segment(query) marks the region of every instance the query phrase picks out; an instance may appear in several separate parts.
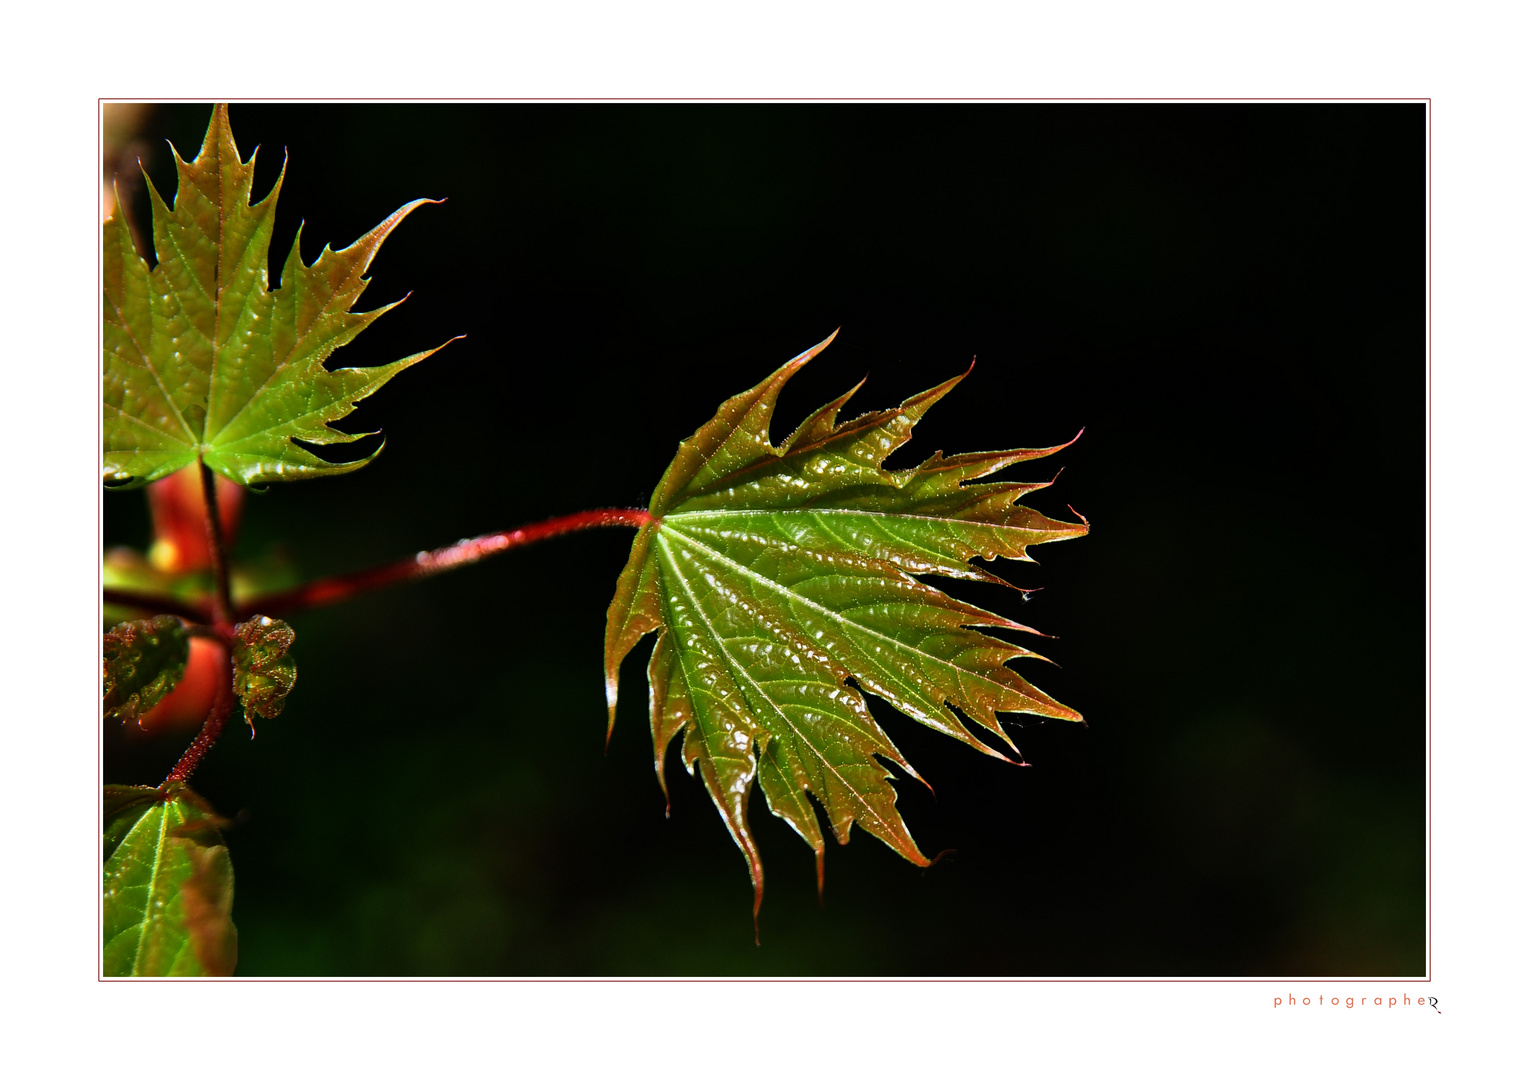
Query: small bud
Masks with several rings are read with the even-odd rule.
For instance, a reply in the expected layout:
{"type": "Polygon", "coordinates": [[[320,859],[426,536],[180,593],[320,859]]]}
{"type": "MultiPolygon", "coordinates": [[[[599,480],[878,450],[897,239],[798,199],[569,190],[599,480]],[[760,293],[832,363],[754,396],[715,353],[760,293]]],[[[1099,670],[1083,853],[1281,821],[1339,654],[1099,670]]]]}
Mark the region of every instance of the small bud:
{"type": "Polygon", "coordinates": [[[264,718],[274,718],[283,710],[286,697],[295,683],[297,675],[295,661],[286,654],[295,639],[295,632],[285,622],[257,615],[235,627],[232,655],[233,665],[233,690],[243,703],[247,714],[252,711],[264,718]]]}

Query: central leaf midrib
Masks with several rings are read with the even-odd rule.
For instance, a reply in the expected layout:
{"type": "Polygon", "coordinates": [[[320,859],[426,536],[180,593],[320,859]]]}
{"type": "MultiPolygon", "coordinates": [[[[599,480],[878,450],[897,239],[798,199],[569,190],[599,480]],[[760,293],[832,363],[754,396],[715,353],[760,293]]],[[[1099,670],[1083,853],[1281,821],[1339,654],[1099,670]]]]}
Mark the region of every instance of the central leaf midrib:
{"type": "Polygon", "coordinates": [[[219,355],[221,351],[221,329],[226,252],[224,247],[226,229],[225,214],[223,150],[220,138],[214,163],[218,170],[218,219],[217,258],[214,277],[215,297],[213,301],[214,311],[214,323],[212,339],[212,353],[205,410],[200,441],[204,450],[209,443],[208,428],[213,416],[214,397],[218,386],[219,355]]]}
{"type": "Polygon", "coordinates": [[[659,528],[659,547],[676,578],[711,637],[732,668],[743,676],[769,705],[802,744],[806,745],[822,763],[823,767],[837,779],[865,809],[868,814],[890,831],[896,831],[835,767],[789,717],[775,700],[760,686],[732,653],[699,603],[665,542],[665,531],[659,528]]]}
{"type": "Polygon", "coordinates": [[[853,515],[881,519],[895,519],[936,523],[944,526],[961,525],[1004,530],[1029,531],[1019,526],[996,522],[973,521],[964,519],[912,513],[830,507],[809,507],[804,506],[778,509],[716,509],[684,511],[670,511],[664,515],[665,520],[680,519],[700,519],[714,517],[773,516],[787,514],[853,515]]]}
{"type": "MultiPolygon", "coordinates": [[[[891,636],[852,620],[744,566],[718,551],[674,529],[666,529],[660,526],[660,536],[671,534],[735,569],[740,573],[820,613],[847,630],[858,630],[892,644],[898,651],[929,659],[938,665],[959,675],[968,675],[1001,690],[1009,689],[979,672],[971,671],[949,661],[902,642],[891,636]]],[[[665,521],[672,520],[675,515],[670,515],[665,521]]]]}
{"type": "Polygon", "coordinates": [[[139,925],[139,935],[130,972],[134,976],[140,975],[140,965],[152,918],[155,891],[160,868],[162,864],[167,820],[170,808],[170,804],[162,803],[159,809],[159,833],[156,839],[154,856],[151,866],[151,874],[145,897],[143,917],[139,925]]]}
{"type": "MultiPolygon", "coordinates": [[[[921,522],[948,528],[959,526],[1021,533],[1034,531],[1018,525],[953,518],[943,516],[830,507],[793,507],[775,510],[755,509],[719,509],[670,512],[665,519],[696,520],[799,514],[824,517],[830,520],[835,516],[853,516],[869,518],[878,523],[890,519],[912,522],[921,522]]],[[[891,533],[894,540],[911,545],[918,552],[936,563],[936,568],[926,572],[969,580],[978,574],[966,561],[972,556],[955,555],[891,533]]],[[[1022,544],[1019,554],[1007,557],[1025,561],[1032,561],[1025,550],[1030,544],[1022,544]]],[[[958,542],[972,544],[970,540],[960,535],[959,529],[951,529],[958,542]]]]}

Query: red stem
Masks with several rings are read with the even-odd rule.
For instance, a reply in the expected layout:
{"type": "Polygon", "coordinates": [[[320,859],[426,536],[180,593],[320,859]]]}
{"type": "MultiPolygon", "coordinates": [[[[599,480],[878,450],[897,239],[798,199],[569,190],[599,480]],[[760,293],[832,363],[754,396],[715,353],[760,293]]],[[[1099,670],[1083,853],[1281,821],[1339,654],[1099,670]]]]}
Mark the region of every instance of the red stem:
{"type": "Polygon", "coordinates": [[[641,527],[652,520],[647,510],[635,509],[589,510],[506,531],[495,532],[376,567],[306,583],[288,591],[257,597],[238,607],[236,615],[241,619],[257,613],[277,617],[343,601],[356,595],[402,581],[422,579],[473,563],[508,550],[576,531],[601,527],[641,527]]]}
{"type": "Polygon", "coordinates": [[[141,593],[108,588],[103,590],[102,596],[103,604],[136,608],[156,613],[174,615],[194,623],[208,623],[213,617],[208,604],[184,601],[157,594],[141,593]]]}
{"type": "Polygon", "coordinates": [[[221,676],[217,681],[217,690],[212,707],[199,733],[166,778],[163,785],[187,781],[221,733],[233,706],[231,645],[232,629],[232,608],[226,547],[223,535],[214,474],[205,462],[198,462],[208,533],[209,549],[212,558],[215,588],[211,603],[214,620],[213,635],[225,641],[221,676]]]}
{"type": "Polygon", "coordinates": [[[231,659],[225,649],[222,665],[222,673],[217,683],[218,687],[212,708],[199,733],[166,778],[162,786],[175,782],[184,782],[189,778],[207,752],[217,740],[232,710],[233,700],[231,659]]]}
{"type": "Polygon", "coordinates": [[[228,561],[217,497],[214,472],[203,462],[199,460],[199,469],[208,531],[209,547],[212,558],[215,588],[212,604],[217,629],[226,633],[232,629],[232,607],[228,567],[228,561]]]}
{"type": "MultiPolygon", "coordinates": [[[[474,563],[507,550],[576,531],[611,526],[642,527],[652,520],[648,511],[637,508],[589,510],[512,530],[492,533],[373,568],[311,582],[291,590],[259,597],[235,610],[230,603],[226,557],[211,470],[202,465],[202,478],[217,589],[211,603],[216,624],[212,635],[230,643],[234,616],[244,619],[256,614],[279,616],[331,604],[389,584],[431,576],[474,563]]],[[[225,651],[222,674],[212,708],[200,732],[165,780],[165,784],[187,780],[224,729],[233,704],[231,655],[225,651]]],[[[195,606],[164,598],[105,589],[103,602],[148,607],[200,621],[202,614],[195,606]]]]}

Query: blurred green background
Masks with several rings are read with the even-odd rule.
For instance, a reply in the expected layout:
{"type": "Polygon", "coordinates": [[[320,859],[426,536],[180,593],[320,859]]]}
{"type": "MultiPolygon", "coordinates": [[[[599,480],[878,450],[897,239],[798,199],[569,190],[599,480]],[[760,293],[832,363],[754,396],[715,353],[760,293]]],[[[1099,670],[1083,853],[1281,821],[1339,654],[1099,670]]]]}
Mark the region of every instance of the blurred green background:
{"type": "MultiPolygon", "coordinates": [[[[644,505],[675,448],[729,396],[840,326],[840,338],[785,391],[778,431],[869,372],[856,406],[884,407],[978,362],[892,465],[946,452],[1081,441],[1022,476],[1062,478],[1029,502],[1056,516],[1086,513],[1094,533],[1001,572],[1036,592],[1021,617],[1058,638],[1025,674],[1087,717],[1088,727],[1012,718],[1026,770],[988,760],[875,702],[878,719],[937,792],[900,781],[900,806],[925,852],[954,851],[922,871],[862,833],[828,853],[826,904],[817,906],[811,852],[755,798],[752,815],[768,878],[756,948],[746,868],[701,788],[670,755],[671,819],[652,773],[642,646],[625,665],[620,715],[607,753],[600,660],[604,610],[631,539],[626,531],[580,533],[435,580],[295,617],[300,682],[281,718],[227,734],[199,770],[194,786],[230,817],[241,975],[1411,976],[1425,974],[1425,115],[1422,105],[233,105],[240,149],[261,145],[257,194],[291,154],[273,241],[273,278],[301,220],[305,259],[348,243],[409,198],[447,197],[418,211],[381,250],[363,308],[414,293],[334,362],[372,364],[468,335],[390,384],[342,426],[387,433],[387,450],[358,475],[279,488],[247,500],[239,557],[283,550],[308,577],[357,568],[467,536],[590,507],[644,505]]],[[[191,157],[208,122],[205,104],[108,114],[108,167],[141,224],[148,213],[137,158],[168,197],[175,180],[166,140],[191,157]]],[[[157,783],[190,736],[141,741],[105,731],[106,781],[157,783]]],[[[106,544],[148,545],[144,495],[107,494],[106,544]]],[[[960,582],[955,594],[1017,616],[1016,596],[960,582]]]]}

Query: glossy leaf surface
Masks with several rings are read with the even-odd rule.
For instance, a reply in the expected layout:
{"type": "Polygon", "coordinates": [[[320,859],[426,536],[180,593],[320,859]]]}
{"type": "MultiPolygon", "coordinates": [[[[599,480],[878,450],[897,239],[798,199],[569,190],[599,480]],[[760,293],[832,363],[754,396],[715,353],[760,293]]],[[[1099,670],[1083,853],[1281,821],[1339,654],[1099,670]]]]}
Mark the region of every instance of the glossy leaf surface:
{"type": "Polygon", "coordinates": [[[325,369],[325,361],[397,302],[361,314],[350,310],[368,283],[364,275],[386,236],[425,199],[409,202],[356,242],[336,253],[326,246],[311,266],[302,263],[295,237],[275,291],[268,284],[269,247],[281,178],[263,200],[250,205],[255,157],[241,163],[224,105],[217,105],[198,156],[188,163],[175,154],[179,182],[171,209],[150,182],[156,264],[152,270],[136,250],[119,206],[104,224],[103,274],[105,283],[103,480],[114,486],[140,486],[201,459],[217,473],[245,485],[351,472],[376,456],[338,464],[327,462],[292,440],[319,445],[348,444],[362,437],[330,427],[399,372],[438,350],[429,350],[378,367],[325,369]]]}
{"type": "Polygon", "coordinates": [[[237,933],[232,922],[233,878],[231,863],[219,829],[219,821],[190,789],[178,784],[162,789],[108,785],[104,791],[103,971],[106,976],[191,976],[232,974],[237,954],[237,933]]]}
{"type": "Polygon", "coordinates": [[[103,714],[107,721],[135,722],[176,686],[184,674],[189,653],[189,643],[180,619],[162,614],[151,619],[125,622],[113,627],[103,635],[103,714]]]}
{"type": "Polygon", "coordinates": [[[295,684],[297,675],[295,661],[287,653],[295,639],[295,631],[283,621],[257,615],[235,627],[231,658],[233,663],[233,690],[243,704],[246,714],[253,712],[265,718],[274,718],[283,710],[286,698],[295,684]]]}
{"type": "Polygon", "coordinates": [[[824,838],[812,796],[841,844],[857,823],[915,864],[928,864],[902,821],[886,761],[918,776],[871,715],[861,690],[880,696],[914,719],[997,758],[1006,756],[974,735],[974,727],[1013,751],[996,713],[1017,712],[1073,721],[1081,717],[1023,679],[1006,661],[1037,655],[983,630],[1034,631],[1012,620],[956,600],[917,578],[924,575],[1002,582],[969,560],[1001,557],[1029,561],[1028,546],[1084,535],[1088,525],[1054,521],[1016,501],[1050,483],[973,483],[1007,466],[1048,456],[1064,447],[931,457],[915,468],[888,471],[881,466],[930,407],[965,377],[955,377],[890,409],[840,423],[837,416],[857,387],[813,413],[779,447],[770,442],[769,425],[779,393],[789,378],[826,345],[826,341],[786,364],[757,386],[724,402],[715,417],[681,445],[654,495],[607,615],[606,693],[614,723],[619,663],[643,635],[657,633],[649,665],[650,719],[660,784],[666,746],[682,735],[682,761],[699,774],[749,865],[758,912],[764,874],[746,816],[751,790],[757,782],[772,813],[786,820],[815,851],[822,885],[824,838]]]}

